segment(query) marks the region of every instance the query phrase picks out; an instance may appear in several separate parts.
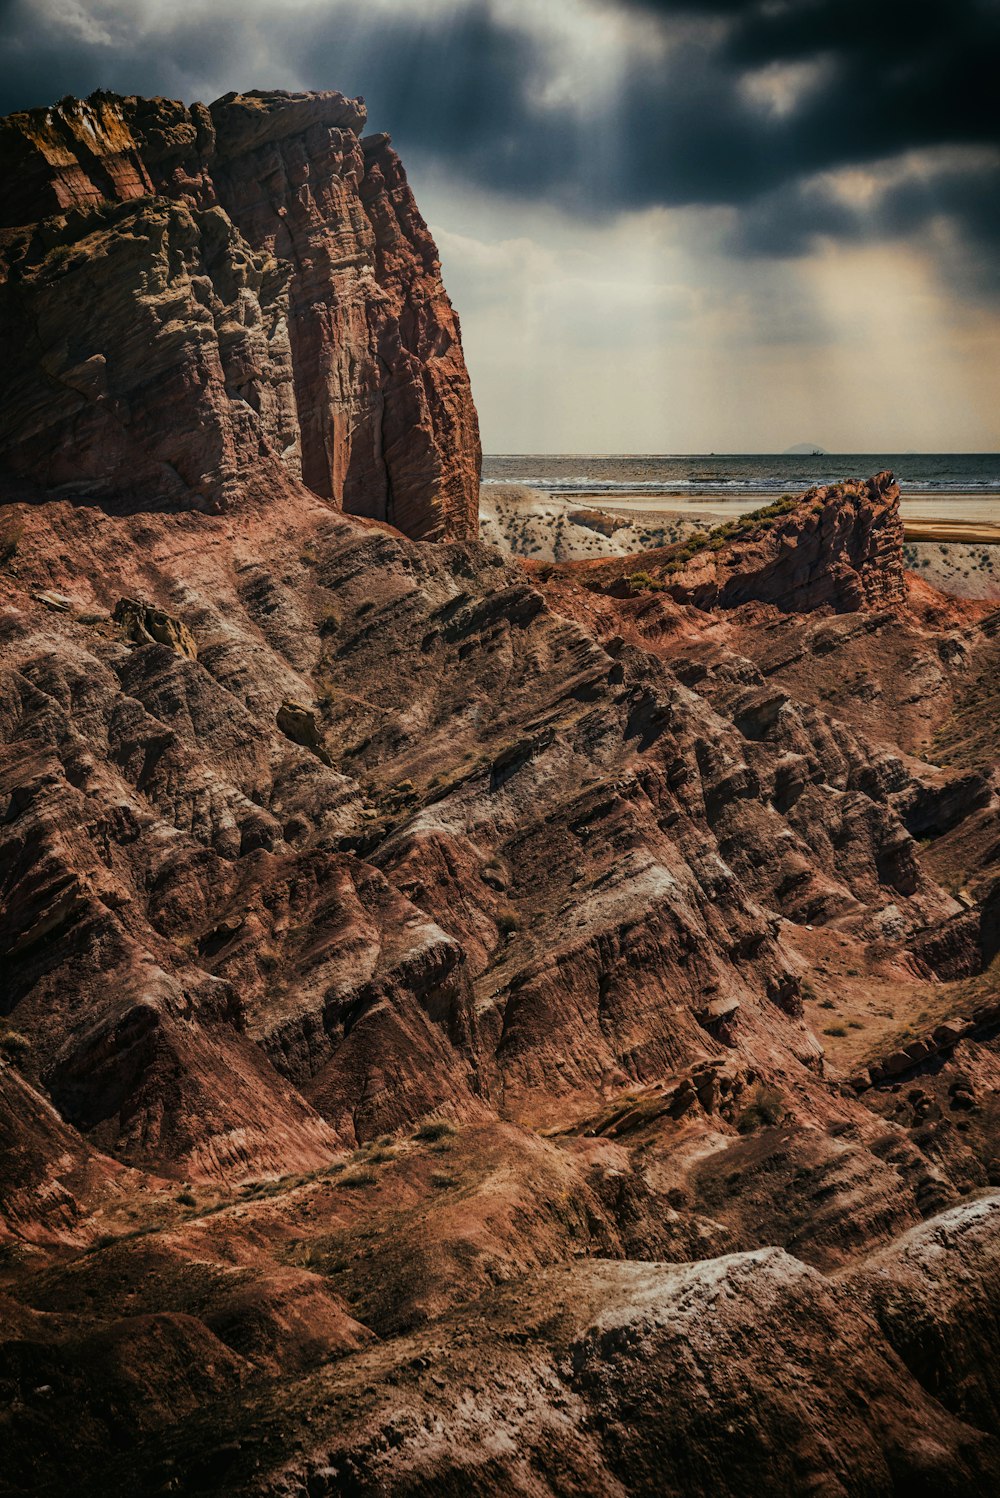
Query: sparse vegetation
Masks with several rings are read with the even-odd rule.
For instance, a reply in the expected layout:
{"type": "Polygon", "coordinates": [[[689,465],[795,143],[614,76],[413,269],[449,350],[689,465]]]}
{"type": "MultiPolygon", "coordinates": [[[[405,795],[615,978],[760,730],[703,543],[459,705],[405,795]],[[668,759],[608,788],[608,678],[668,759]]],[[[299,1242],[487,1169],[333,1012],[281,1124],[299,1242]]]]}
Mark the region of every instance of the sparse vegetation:
{"type": "Polygon", "coordinates": [[[371,1163],[384,1163],[395,1158],[395,1151],[391,1146],[377,1145],[368,1153],[367,1158],[371,1163]]]}
{"type": "MultiPolygon", "coordinates": [[[[787,494],[765,506],[708,530],[697,531],[675,547],[661,569],[664,577],[671,577],[681,571],[694,557],[707,550],[713,553],[721,552],[728,544],[754,538],[781,518],[800,507],[800,499],[787,494]]],[[[646,571],[638,571],[627,576],[624,580],[631,594],[660,590],[666,585],[646,571]]]]}
{"type": "Polygon", "coordinates": [[[377,1173],[368,1166],[360,1166],[346,1171],[338,1177],[338,1184],[350,1188],[364,1188],[377,1183],[377,1173]]]}
{"type": "Polygon", "coordinates": [[[625,582],[631,593],[635,594],[650,591],[659,591],[663,590],[663,585],[659,580],[655,579],[646,571],[638,571],[627,576],[625,582]]]}
{"type": "Polygon", "coordinates": [[[430,1141],[435,1142],[456,1133],[455,1125],[447,1119],[430,1119],[421,1124],[414,1132],[413,1138],[420,1141],[430,1141]]]}
{"type": "Polygon", "coordinates": [[[750,1133],[759,1128],[775,1125],[783,1119],[785,1111],[783,1094],[779,1088],[763,1082],[758,1084],[749,1103],[744,1107],[739,1117],[737,1126],[740,1133],[750,1133]]]}
{"type": "Polygon", "coordinates": [[[497,918],[497,926],[500,934],[506,937],[511,935],[519,929],[520,925],[519,917],[512,907],[507,907],[499,912],[497,918]]]}
{"type": "Polygon", "coordinates": [[[415,806],[419,800],[419,795],[411,779],[403,779],[390,786],[372,786],[369,793],[372,800],[376,802],[382,815],[389,815],[407,810],[415,806]]]}
{"type": "Polygon", "coordinates": [[[18,516],[14,516],[0,521],[0,566],[5,565],[11,561],[17,554],[24,535],[24,523],[18,516]]]}
{"type": "Polygon", "coordinates": [[[74,255],[74,246],[61,244],[54,247],[47,255],[45,261],[45,268],[57,270],[66,268],[74,255]]]}
{"type": "Polygon", "coordinates": [[[0,1053],[4,1054],[10,1060],[25,1056],[31,1049],[30,1039],[21,1032],[15,1029],[4,1029],[0,1034],[0,1053]]]}

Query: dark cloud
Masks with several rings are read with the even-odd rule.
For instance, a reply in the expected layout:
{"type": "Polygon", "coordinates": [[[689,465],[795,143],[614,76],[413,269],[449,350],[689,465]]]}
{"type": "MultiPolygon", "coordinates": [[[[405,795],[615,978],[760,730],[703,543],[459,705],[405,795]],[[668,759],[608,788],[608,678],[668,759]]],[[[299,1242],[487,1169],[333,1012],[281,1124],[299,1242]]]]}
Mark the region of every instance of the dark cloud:
{"type": "Polygon", "coordinates": [[[451,12],[407,7],[393,12],[349,2],[275,11],[253,8],[196,22],[185,13],[152,38],[128,23],[128,5],[95,11],[97,21],[113,12],[111,39],[59,31],[32,0],[0,0],[5,63],[0,71],[0,112],[102,87],[186,96],[278,82],[364,93],[374,128],[389,128],[409,161],[430,163],[498,192],[541,198],[591,216],[656,205],[729,205],[738,211],[733,243],[742,253],[799,254],[820,234],[843,239],[916,233],[945,215],[973,255],[994,255],[1000,246],[1000,172],[987,162],[892,185],[860,216],[816,184],[817,175],[943,148],[980,150],[1000,141],[995,79],[1000,73],[1000,0],[588,0],[622,16],[644,14],[670,43],[662,51],[627,39],[621,93],[611,102],[558,94],[558,105],[547,103],[546,87],[563,60],[505,0],[464,0],[451,12]],[[769,110],[748,85],[763,70],[804,65],[815,70],[781,110],[769,110]]]}
{"type": "Polygon", "coordinates": [[[868,0],[813,0],[788,7],[782,17],[766,8],[753,7],[733,29],[723,49],[724,60],[735,68],[824,59],[830,63],[821,89],[807,101],[796,120],[804,164],[873,159],[901,150],[930,145],[995,142],[1000,139],[1000,112],[996,104],[997,69],[1000,64],[1000,5],[989,0],[868,0]]]}

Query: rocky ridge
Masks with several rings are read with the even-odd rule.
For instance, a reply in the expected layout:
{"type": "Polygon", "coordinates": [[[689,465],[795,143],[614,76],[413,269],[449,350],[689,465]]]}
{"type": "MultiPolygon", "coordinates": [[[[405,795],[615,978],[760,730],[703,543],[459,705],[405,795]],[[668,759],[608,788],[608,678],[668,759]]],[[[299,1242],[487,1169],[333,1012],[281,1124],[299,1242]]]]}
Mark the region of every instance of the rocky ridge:
{"type": "MultiPolygon", "coordinates": [[[[848,1349],[838,1386],[882,1391],[877,1419],[833,1412],[826,1366],[760,1436],[761,1465],[787,1485],[775,1431],[799,1420],[805,1465],[833,1460],[817,1434],[825,1421],[847,1422],[834,1466],[846,1491],[946,1480],[989,1492],[996,1463],[979,1414],[943,1412],[895,1367],[893,1345],[823,1280],[862,1267],[906,1232],[1000,1180],[991,1142],[996,1025],[956,1026],[947,1046],[856,1094],[820,1019],[814,986],[855,964],[870,1013],[906,985],[944,1006],[938,1021],[979,1012],[992,981],[983,923],[961,925],[962,977],[941,984],[927,967],[931,932],[951,933],[968,908],[936,879],[928,853],[964,837],[972,898],[987,906],[998,797],[988,769],[947,772],[913,758],[919,722],[898,716],[886,741],[874,701],[850,694],[850,716],[830,711],[821,681],[850,684],[861,649],[900,682],[899,660],[920,661],[925,701],[944,723],[992,638],[970,619],[942,630],[909,609],[797,615],[762,605],[697,610],[654,591],[619,600],[558,577],[546,584],[474,542],[428,547],[339,515],[305,491],[245,501],[239,515],[115,515],[58,500],[12,508],[24,530],[5,572],[2,773],[3,1007],[16,1175],[3,1188],[11,1328],[2,1374],[14,1404],[21,1491],[39,1478],[36,1429],[49,1430],[45,1384],[83,1421],[47,1438],[51,1471],[85,1448],[98,1486],[127,1485],[138,1462],[195,1490],[279,1492],[347,1470],[362,1491],[511,1485],[523,1461],[570,1463],[573,1491],[644,1490],[641,1472],[715,1470],[724,1409],[745,1410],[746,1384],[713,1384],[711,1430],[671,1456],[656,1433],[677,1425],[684,1399],[648,1382],[703,1325],[704,1357],[722,1369],[765,1317],[797,1359],[836,1329],[848,1349]],[[662,1345],[635,1298],[640,1269],[689,1309],[662,1345]],[[612,1389],[646,1389],[648,1455],[615,1444],[636,1425],[612,1389]],[[623,1303],[647,1354],[642,1373],[602,1328],[623,1303]],[[108,1411],[140,1401],[147,1413],[116,1456],[108,1411]],[[730,1334],[711,1308],[731,1273],[741,1324],[730,1334]],[[486,1459],[472,1435],[486,1417],[506,1434],[486,1459]],[[552,1412],[530,1428],[516,1412],[527,1389],[552,1412]],[[447,1459],[426,1435],[430,1407],[449,1430],[447,1459]],[[479,1392],[470,1406],[450,1370],[456,1357],[479,1392]],[[902,1086],[929,1099],[893,1117],[902,1086]],[[557,1290],[571,1322],[550,1322],[557,1290]],[[210,1363],[207,1384],[179,1371],[210,1363]]],[[[987,1355],[969,1328],[968,1364],[987,1355]]],[[[902,1046],[873,1042],[873,1061],[902,1046]]]]}
{"type": "Polygon", "coordinates": [[[643,552],[639,571],[634,557],[596,560],[578,564],[591,585],[625,593],[651,587],[665,591],[675,600],[702,608],[731,608],[753,601],[768,602],[784,612],[807,612],[827,606],[839,612],[903,605],[907,596],[902,556],[903,526],[899,511],[899,486],[888,470],[866,480],[848,480],[784,498],[673,546],[643,552]]]}

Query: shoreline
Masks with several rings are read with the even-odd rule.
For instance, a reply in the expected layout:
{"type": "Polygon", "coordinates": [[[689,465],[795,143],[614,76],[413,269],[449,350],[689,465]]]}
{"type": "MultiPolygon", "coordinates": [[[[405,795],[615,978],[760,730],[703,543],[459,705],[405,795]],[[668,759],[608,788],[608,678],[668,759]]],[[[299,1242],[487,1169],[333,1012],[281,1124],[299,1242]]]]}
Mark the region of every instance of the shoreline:
{"type": "MultiPolygon", "coordinates": [[[[590,485],[550,487],[526,480],[492,478],[481,481],[481,492],[521,490],[548,501],[588,501],[608,507],[627,507],[633,509],[673,509],[697,503],[702,507],[719,506],[722,510],[736,503],[768,504],[780,495],[775,488],[755,488],[747,484],[731,489],[700,487],[666,487],[653,490],[640,484],[631,489],[623,485],[610,489],[590,485]]],[[[1000,490],[974,490],[967,488],[929,489],[901,488],[901,504],[956,503],[993,506],[1000,520],[1000,490]]]]}
{"type": "MultiPolygon", "coordinates": [[[[710,520],[746,515],[774,500],[774,492],[742,488],[737,492],[663,490],[654,494],[640,490],[563,489],[553,490],[529,485],[486,483],[481,492],[481,514],[494,508],[489,501],[502,502],[526,514],[566,515],[582,510],[629,518],[644,526],[658,522],[710,520]]],[[[950,492],[902,491],[900,507],[907,542],[959,542],[969,544],[1000,545],[1000,496],[965,490],[950,492]]]]}

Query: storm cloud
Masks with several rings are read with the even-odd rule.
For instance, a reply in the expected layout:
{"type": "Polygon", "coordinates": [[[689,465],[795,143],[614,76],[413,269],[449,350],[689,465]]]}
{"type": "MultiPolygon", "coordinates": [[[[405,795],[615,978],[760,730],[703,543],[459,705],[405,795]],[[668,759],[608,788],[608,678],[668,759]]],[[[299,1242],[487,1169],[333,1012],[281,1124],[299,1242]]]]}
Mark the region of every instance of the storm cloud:
{"type": "Polygon", "coordinates": [[[284,83],[364,93],[374,126],[391,130],[409,160],[417,155],[493,191],[556,202],[574,212],[603,215],[653,206],[730,205],[747,215],[733,235],[733,247],[751,253],[801,253],[813,236],[909,233],[947,213],[974,249],[996,250],[1000,163],[1000,113],[995,102],[1000,65],[1000,4],[993,0],[759,0],[556,0],[535,8],[512,0],[462,0],[421,6],[315,0],[293,6],[218,4],[207,17],[200,7],[76,0],[5,0],[0,15],[4,42],[0,94],[1,112],[51,103],[65,93],[85,94],[96,87],[186,96],[254,85],[284,83]],[[862,214],[819,177],[908,157],[914,180],[871,195],[862,214]],[[969,155],[943,171],[925,170],[919,156],[946,147],[969,155]],[[604,68],[582,55],[580,32],[583,44],[605,48],[604,68]]]}
{"type": "MultiPolygon", "coordinates": [[[[444,184],[435,201],[458,204],[466,192],[508,203],[513,222],[556,212],[612,241],[616,222],[674,213],[704,264],[714,254],[745,279],[751,266],[810,264],[832,247],[848,254],[875,249],[922,256],[955,304],[998,306],[1000,293],[1000,113],[995,102],[1000,63],[1000,0],[589,0],[293,0],[218,0],[209,12],[191,0],[0,0],[0,112],[49,104],[68,93],[84,95],[96,88],[204,99],[249,86],[333,88],[366,97],[371,128],[390,131],[426,201],[430,186],[444,184]]],[[[466,226],[450,209],[445,214],[459,245],[466,226]]]]}

